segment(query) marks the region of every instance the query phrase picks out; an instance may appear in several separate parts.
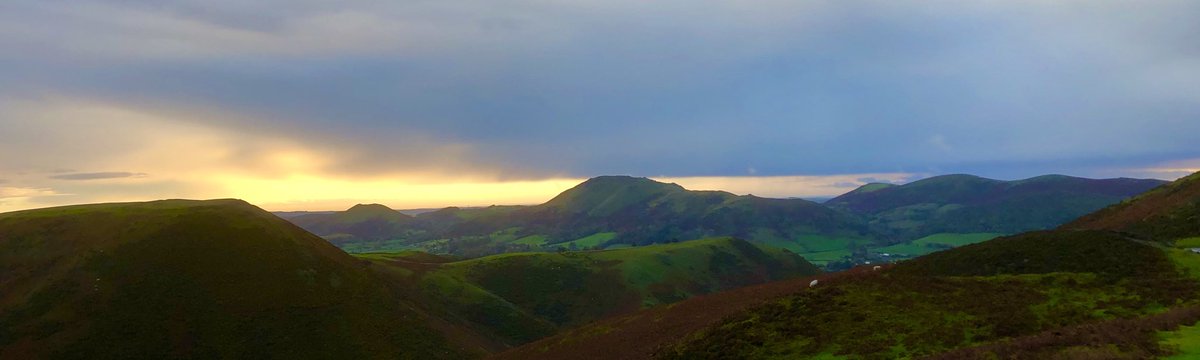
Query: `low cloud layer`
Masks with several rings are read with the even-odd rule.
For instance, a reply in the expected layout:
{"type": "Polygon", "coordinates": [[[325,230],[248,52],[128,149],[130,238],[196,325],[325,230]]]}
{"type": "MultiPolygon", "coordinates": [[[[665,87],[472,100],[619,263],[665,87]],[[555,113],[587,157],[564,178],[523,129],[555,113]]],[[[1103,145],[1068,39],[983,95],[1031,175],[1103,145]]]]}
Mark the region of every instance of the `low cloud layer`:
{"type": "MultiPolygon", "coordinates": [[[[244,196],[255,190],[237,186],[318,178],[306,184],[386,183],[413,184],[536,182],[614,174],[677,178],[841,177],[850,174],[918,174],[971,173],[1008,180],[1053,172],[1092,177],[1127,176],[1177,177],[1190,167],[1173,165],[1200,157],[1194,138],[1200,131],[1200,30],[1200,2],[1005,1],[901,3],[889,1],[786,1],[718,2],[561,1],[464,2],[268,0],[234,1],[13,0],[0,3],[0,134],[0,173],[12,187],[56,190],[55,202],[173,197],[244,196]],[[134,169],[154,176],[110,176],[113,169],[134,169]],[[76,168],[78,179],[57,171],[76,168]]],[[[807,182],[809,188],[771,183],[804,194],[835,188],[807,182]]]]}
{"type": "Polygon", "coordinates": [[[62,180],[76,180],[80,181],[109,179],[132,178],[138,178],[148,176],[144,173],[124,172],[93,172],[91,173],[75,173],[50,176],[51,179],[62,180]]]}

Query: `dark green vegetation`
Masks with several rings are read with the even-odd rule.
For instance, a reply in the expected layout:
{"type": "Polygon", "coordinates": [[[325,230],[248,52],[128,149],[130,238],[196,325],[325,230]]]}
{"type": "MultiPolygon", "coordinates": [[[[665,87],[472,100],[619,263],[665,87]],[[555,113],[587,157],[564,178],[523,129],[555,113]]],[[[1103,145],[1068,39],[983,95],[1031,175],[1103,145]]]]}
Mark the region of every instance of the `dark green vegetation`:
{"type": "Polygon", "coordinates": [[[449,208],[409,217],[378,205],[356,207],[344,213],[302,215],[292,220],[352,253],[409,249],[467,257],[513,252],[602,249],[643,245],[718,236],[730,236],[792,250],[814,263],[838,269],[866,262],[886,262],[905,259],[1006,234],[1050,228],[1163,183],[1157,180],[1110,179],[1096,180],[1048,175],[1020,181],[999,181],[963,175],[933,177],[905,185],[869,184],[821,205],[801,199],[769,199],[712,191],[689,191],[679,186],[640,178],[608,176],[591,179],[538,206],[497,206],[471,209],[449,208]]]}
{"type": "MultiPolygon", "coordinates": [[[[730,313],[723,304],[742,304],[747,291],[734,291],[685,301],[672,308],[655,310],[649,318],[636,314],[558,335],[511,351],[500,358],[548,358],[574,353],[576,358],[653,357],[674,359],[811,358],[889,359],[933,356],[950,359],[1020,358],[1025,359],[1140,359],[1196,352],[1189,338],[1200,315],[1200,273],[1195,272],[1200,256],[1183,250],[1199,244],[1200,231],[1187,230],[1197,220],[1189,215],[1200,195],[1195,175],[1100,212],[1059,230],[1027,233],[941,251],[873,272],[869,268],[823,278],[816,288],[789,282],[792,291],[768,297],[762,304],[730,313]],[[649,329],[667,334],[665,338],[648,337],[649,329]],[[704,319],[705,313],[730,314],[704,319]],[[706,304],[699,311],[691,303],[706,304]],[[1167,232],[1148,229],[1180,229],[1167,232]],[[696,329],[672,332],[674,328],[696,329]]],[[[777,288],[764,293],[781,293],[777,288]]]]}
{"type": "Polygon", "coordinates": [[[1056,175],[1049,175],[1014,181],[1002,181],[967,175],[946,175],[929,178],[898,186],[871,184],[828,201],[825,205],[866,217],[874,234],[890,243],[912,240],[939,233],[989,233],[1012,234],[1033,230],[1050,229],[1165,183],[1159,180],[1121,179],[1096,180],[1056,175]]]}
{"type": "Polygon", "coordinates": [[[1126,238],[1120,234],[1101,231],[1071,231],[1067,232],[1041,231],[1012,236],[962,247],[953,251],[939,252],[900,264],[891,272],[902,274],[930,276],[982,276],[1022,274],[1044,274],[1056,272],[1089,273],[1108,279],[1142,278],[1153,279],[1166,277],[1178,271],[1160,247],[1126,238]]]}
{"type": "Polygon", "coordinates": [[[361,261],[349,256],[322,239],[240,200],[189,201],[172,200],[146,203],[87,205],[0,214],[0,358],[71,358],[104,359],[155,358],[455,358],[466,357],[427,324],[433,322],[415,310],[361,261]]]}
{"type": "Polygon", "coordinates": [[[583,252],[506,254],[455,262],[414,253],[358,255],[372,261],[381,272],[390,274],[395,282],[414,292],[409,296],[429,305],[433,313],[460,320],[463,325],[493,343],[496,348],[522,344],[555,333],[561,328],[581,325],[604,317],[633,311],[644,307],[675,302],[689,297],[738,287],[818,273],[818,269],[791,252],[729,238],[720,238],[625,249],[583,252]]]}

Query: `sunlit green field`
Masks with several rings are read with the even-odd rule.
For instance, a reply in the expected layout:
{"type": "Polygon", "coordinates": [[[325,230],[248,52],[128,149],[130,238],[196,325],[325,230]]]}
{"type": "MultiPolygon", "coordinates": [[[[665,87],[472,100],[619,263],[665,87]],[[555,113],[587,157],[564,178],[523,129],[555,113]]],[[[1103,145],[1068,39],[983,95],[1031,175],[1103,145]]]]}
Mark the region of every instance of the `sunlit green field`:
{"type": "Polygon", "coordinates": [[[909,243],[892,245],[873,249],[876,253],[902,254],[906,257],[915,257],[955,247],[977,243],[993,239],[1003,235],[995,233],[975,233],[959,234],[944,233],[927,236],[909,243]]]}
{"type": "Polygon", "coordinates": [[[1200,325],[1182,327],[1176,331],[1161,333],[1162,339],[1161,343],[1165,346],[1177,349],[1178,353],[1166,358],[1169,360],[1181,360],[1200,359],[1200,325]]]}

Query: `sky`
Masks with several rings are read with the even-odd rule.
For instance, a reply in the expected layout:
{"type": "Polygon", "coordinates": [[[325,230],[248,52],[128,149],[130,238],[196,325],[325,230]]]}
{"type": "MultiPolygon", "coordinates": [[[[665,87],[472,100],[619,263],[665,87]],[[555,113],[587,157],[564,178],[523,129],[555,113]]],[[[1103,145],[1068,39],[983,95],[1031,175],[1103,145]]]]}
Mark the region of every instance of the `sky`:
{"type": "Polygon", "coordinates": [[[645,176],[691,187],[773,197],[835,196],[867,182],[902,183],[940,174],[965,173],[1000,179],[1017,179],[1052,173],[1080,176],[1174,179],[1200,169],[1200,1],[746,1],[518,0],[506,1],[140,0],[0,1],[0,211],[82,203],[182,198],[241,198],[271,210],[332,210],[372,201],[398,208],[539,203],[589,177],[603,175],[645,176]]]}

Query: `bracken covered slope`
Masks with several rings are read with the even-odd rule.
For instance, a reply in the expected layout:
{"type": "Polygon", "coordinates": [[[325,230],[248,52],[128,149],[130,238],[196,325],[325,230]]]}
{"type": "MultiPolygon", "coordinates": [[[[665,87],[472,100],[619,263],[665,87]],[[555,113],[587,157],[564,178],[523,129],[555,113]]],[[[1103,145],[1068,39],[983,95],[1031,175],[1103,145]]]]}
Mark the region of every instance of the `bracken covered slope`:
{"type": "Polygon", "coordinates": [[[1131,199],[1080,218],[1063,226],[1062,229],[1085,229],[1117,231],[1152,240],[1167,241],[1200,235],[1200,173],[1195,173],[1169,184],[1161,186],[1131,199]]]}

